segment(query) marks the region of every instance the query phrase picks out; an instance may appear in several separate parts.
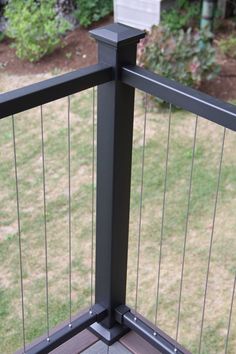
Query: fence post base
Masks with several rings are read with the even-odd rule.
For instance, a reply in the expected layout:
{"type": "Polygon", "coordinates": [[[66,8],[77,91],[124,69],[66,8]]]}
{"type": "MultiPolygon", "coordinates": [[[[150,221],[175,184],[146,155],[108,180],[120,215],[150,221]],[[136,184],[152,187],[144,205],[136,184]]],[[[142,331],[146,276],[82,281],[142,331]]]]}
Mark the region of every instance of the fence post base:
{"type": "Polygon", "coordinates": [[[113,325],[113,327],[108,329],[109,328],[106,328],[102,325],[101,324],[96,322],[97,323],[95,323],[89,327],[89,330],[105,343],[105,344],[110,345],[111,345],[121,338],[124,335],[129,332],[130,329],[128,327],[124,326],[121,325],[117,323],[118,324],[113,325]]]}

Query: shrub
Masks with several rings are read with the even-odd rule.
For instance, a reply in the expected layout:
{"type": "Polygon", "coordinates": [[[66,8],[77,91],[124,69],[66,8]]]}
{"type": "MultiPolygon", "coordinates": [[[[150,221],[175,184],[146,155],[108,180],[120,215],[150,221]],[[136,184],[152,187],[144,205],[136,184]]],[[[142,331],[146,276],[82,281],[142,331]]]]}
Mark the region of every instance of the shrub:
{"type": "Polygon", "coordinates": [[[143,41],[142,46],[139,50],[140,51],[139,60],[141,65],[163,76],[177,81],[183,84],[195,87],[198,87],[203,79],[209,80],[215,77],[219,71],[219,67],[215,61],[215,51],[211,44],[210,39],[212,38],[212,34],[204,29],[204,32],[189,29],[185,32],[182,30],[173,32],[167,27],[160,26],[158,27],[154,27],[147,39],[143,41]]]}
{"type": "Polygon", "coordinates": [[[234,35],[232,35],[225,39],[222,39],[219,43],[220,48],[223,53],[228,57],[231,58],[236,59],[236,39],[234,35]]]}
{"type": "Polygon", "coordinates": [[[11,0],[6,7],[5,14],[8,20],[7,35],[11,38],[15,39],[16,53],[19,58],[28,60],[32,62],[37,61],[44,56],[51,53],[61,42],[61,35],[65,33],[70,27],[69,23],[62,18],[56,16],[55,7],[55,0],[47,0],[39,2],[32,0],[23,1],[21,0],[11,0]]]}
{"type": "Polygon", "coordinates": [[[177,6],[171,9],[162,11],[161,16],[161,23],[166,26],[170,28],[170,30],[174,31],[182,29],[186,29],[190,27],[192,27],[197,24],[197,28],[200,20],[200,1],[195,2],[190,4],[188,0],[178,0],[177,2],[177,6]]]}
{"type": "Polygon", "coordinates": [[[77,18],[82,26],[87,27],[93,23],[104,17],[113,11],[113,1],[111,0],[76,0],[77,6],[77,10],[75,13],[76,18],[77,18]]]}

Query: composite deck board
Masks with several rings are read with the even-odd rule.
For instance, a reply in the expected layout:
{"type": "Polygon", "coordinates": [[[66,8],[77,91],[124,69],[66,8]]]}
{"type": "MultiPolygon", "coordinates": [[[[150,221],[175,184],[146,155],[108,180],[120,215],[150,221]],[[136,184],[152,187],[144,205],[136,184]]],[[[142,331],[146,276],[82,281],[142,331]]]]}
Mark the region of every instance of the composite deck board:
{"type": "Polygon", "coordinates": [[[98,338],[88,330],[85,330],[75,336],[71,339],[52,351],[51,350],[51,354],[78,354],[82,352],[93,345],[98,341],[98,338]]]}
{"type": "Polygon", "coordinates": [[[152,354],[161,354],[161,352],[154,348],[154,347],[141,337],[139,335],[132,331],[131,331],[128,333],[120,339],[120,343],[124,345],[131,353],[138,354],[147,354],[145,353],[152,354]]]}
{"type": "MultiPolygon", "coordinates": [[[[52,351],[51,352],[51,353],[56,354],[75,354],[79,353],[92,345],[97,341],[99,340],[96,336],[89,331],[90,330],[85,329],[57,348],[52,351]]],[[[26,352],[31,348],[46,338],[46,334],[43,335],[37,338],[29,344],[26,345],[26,352]]],[[[64,326],[68,324],[68,320],[64,321],[56,326],[52,329],[50,330],[50,334],[52,334],[64,327],[64,326]]],[[[86,313],[89,310],[83,310],[76,315],[72,316],[72,320],[86,313]]],[[[24,352],[22,348],[15,352],[15,354],[21,354],[24,352]]]]}
{"type": "MultiPolygon", "coordinates": [[[[85,330],[79,333],[75,336],[57,348],[50,352],[52,354],[78,354],[80,353],[98,341],[98,338],[88,330],[86,328],[85,330]]],[[[26,354],[28,349],[40,342],[41,340],[45,338],[45,336],[37,339],[32,343],[28,346],[26,346],[26,354]]],[[[23,349],[21,349],[14,353],[17,354],[21,354],[23,353],[23,349]]]]}
{"type": "MultiPolygon", "coordinates": [[[[129,332],[125,335],[117,342],[110,346],[109,351],[107,345],[100,340],[92,333],[89,330],[85,329],[63,344],[49,353],[56,354],[122,354],[161,354],[161,352],[156,349],[149,343],[139,335],[133,331],[129,332]]],[[[36,344],[45,339],[45,335],[38,338],[29,345],[27,345],[26,350],[36,344]]],[[[50,331],[51,334],[66,325],[67,322],[60,323],[60,324],[50,331]]],[[[139,317],[147,324],[153,328],[153,324],[139,314],[139,317]]],[[[173,340],[167,335],[161,331],[162,335],[164,337],[172,342],[173,340]]],[[[14,354],[22,354],[24,350],[20,349],[14,354]]],[[[88,310],[80,312],[79,316],[83,314],[88,310]]]]}
{"type": "Polygon", "coordinates": [[[101,341],[99,341],[81,353],[82,354],[124,354],[132,354],[132,352],[130,351],[124,346],[120,343],[118,341],[108,348],[106,344],[101,341]]]}

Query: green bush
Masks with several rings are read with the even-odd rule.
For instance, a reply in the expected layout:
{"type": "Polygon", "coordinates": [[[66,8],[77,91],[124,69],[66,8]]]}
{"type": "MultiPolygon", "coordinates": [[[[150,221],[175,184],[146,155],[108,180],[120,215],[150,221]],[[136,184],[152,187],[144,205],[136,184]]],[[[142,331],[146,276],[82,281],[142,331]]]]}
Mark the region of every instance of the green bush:
{"type": "Polygon", "coordinates": [[[56,16],[55,7],[55,0],[46,0],[39,2],[32,0],[23,1],[21,0],[11,0],[6,7],[5,15],[8,20],[7,35],[15,40],[16,52],[17,56],[21,59],[26,59],[32,62],[37,61],[44,56],[51,53],[61,42],[61,35],[65,33],[70,27],[69,23],[63,19],[56,16]]]}
{"type": "Polygon", "coordinates": [[[211,44],[212,33],[205,31],[194,31],[189,28],[186,32],[182,30],[173,32],[167,27],[160,26],[153,28],[150,34],[144,42],[139,50],[139,60],[141,65],[163,76],[179,82],[183,84],[195,87],[199,87],[203,79],[209,80],[215,77],[219,71],[219,67],[216,63],[215,58],[215,51],[211,44]]]}
{"type": "Polygon", "coordinates": [[[75,13],[76,18],[77,18],[82,26],[87,27],[93,23],[104,17],[113,11],[113,1],[111,0],[76,0],[77,8],[76,12],[75,13]]]}
{"type": "Polygon", "coordinates": [[[231,58],[236,59],[236,39],[234,35],[232,35],[225,39],[222,39],[219,43],[220,48],[223,53],[228,57],[231,58]]]}
{"type": "Polygon", "coordinates": [[[191,3],[187,0],[178,0],[177,2],[177,6],[171,9],[162,11],[161,16],[161,23],[166,26],[170,28],[173,31],[184,29],[195,26],[199,27],[200,15],[200,1],[192,3],[191,3]]]}

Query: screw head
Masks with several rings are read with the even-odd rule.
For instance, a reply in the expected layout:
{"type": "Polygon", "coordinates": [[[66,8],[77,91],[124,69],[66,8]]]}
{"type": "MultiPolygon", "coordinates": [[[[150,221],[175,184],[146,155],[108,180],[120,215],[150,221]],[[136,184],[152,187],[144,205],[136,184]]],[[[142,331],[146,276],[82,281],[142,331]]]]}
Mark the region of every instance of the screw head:
{"type": "Polygon", "coordinates": [[[50,342],[50,338],[48,336],[47,341],[48,342],[50,342]]]}
{"type": "Polygon", "coordinates": [[[90,315],[94,314],[93,313],[92,309],[90,309],[89,312],[90,315]]]}
{"type": "Polygon", "coordinates": [[[174,353],[178,353],[176,352],[178,351],[176,347],[174,350],[174,353]]]}
{"type": "Polygon", "coordinates": [[[137,321],[137,317],[134,317],[134,321],[137,321]]]}
{"type": "Polygon", "coordinates": [[[69,328],[72,328],[72,324],[70,322],[69,324],[69,328]]]}
{"type": "Polygon", "coordinates": [[[153,335],[156,336],[158,334],[155,332],[153,332],[153,335]]]}

